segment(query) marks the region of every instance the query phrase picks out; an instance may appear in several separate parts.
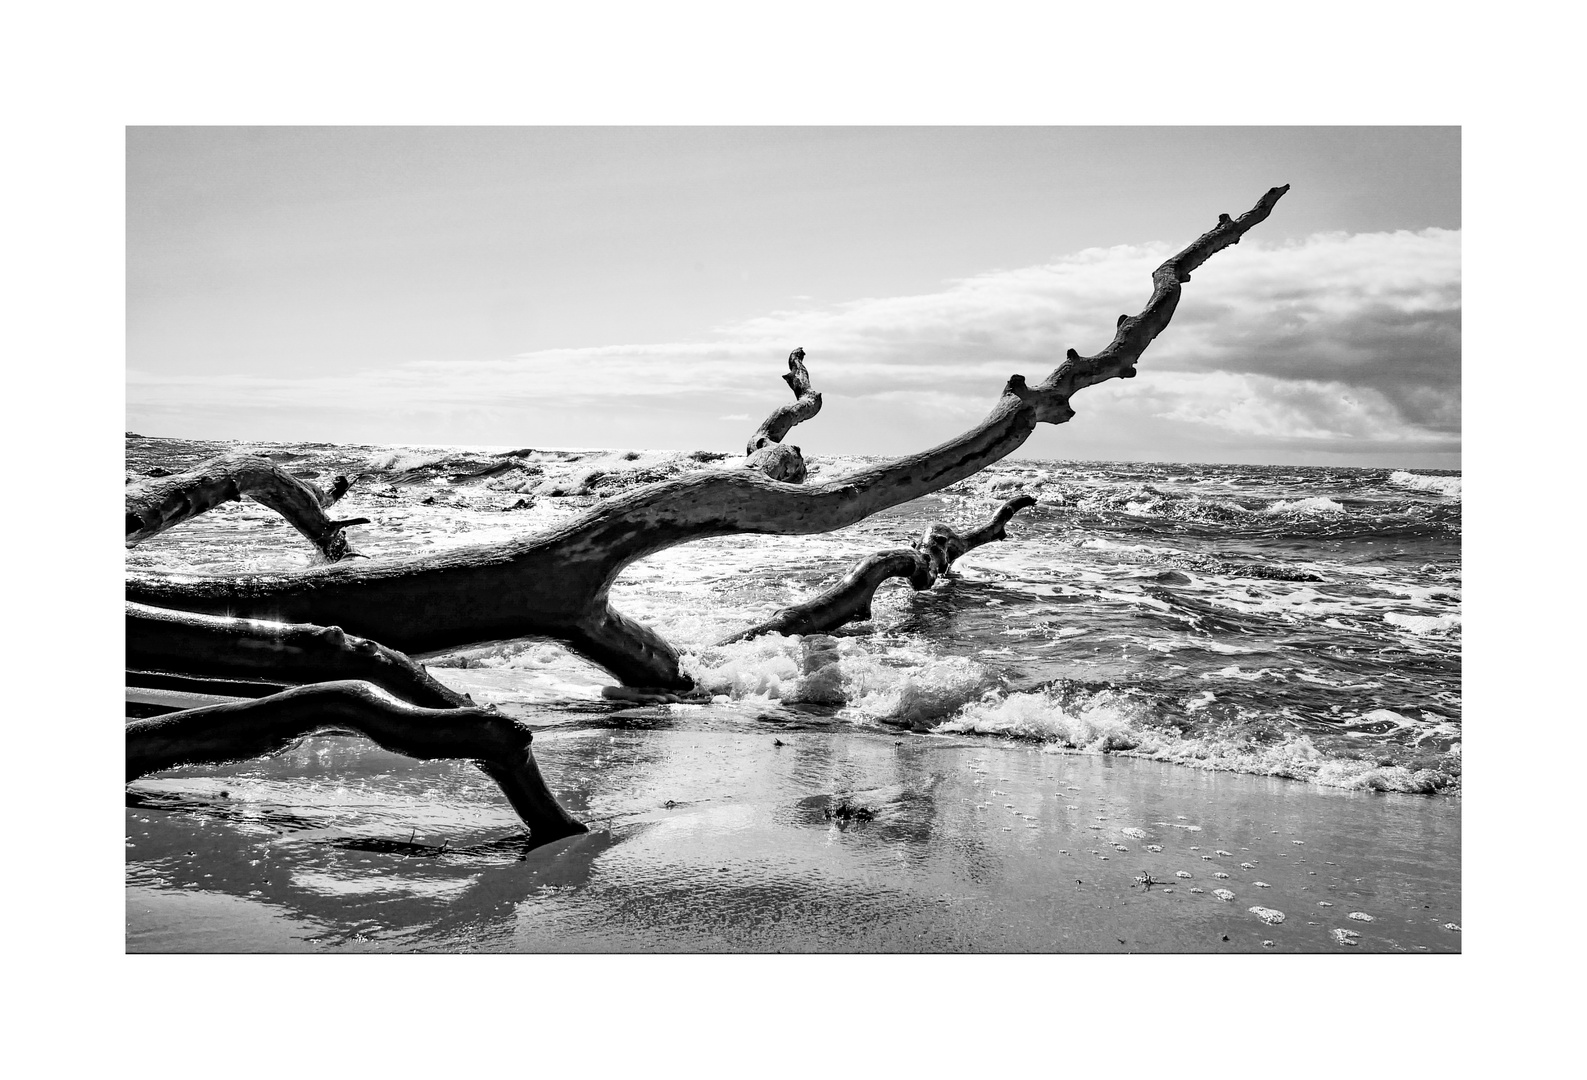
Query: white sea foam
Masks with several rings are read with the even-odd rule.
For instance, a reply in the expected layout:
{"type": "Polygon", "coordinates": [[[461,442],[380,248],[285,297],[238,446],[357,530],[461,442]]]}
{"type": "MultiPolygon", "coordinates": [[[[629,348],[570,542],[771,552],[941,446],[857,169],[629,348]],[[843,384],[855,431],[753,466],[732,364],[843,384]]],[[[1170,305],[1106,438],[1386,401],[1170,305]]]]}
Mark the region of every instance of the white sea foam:
{"type": "Polygon", "coordinates": [[[1095,752],[1132,750],[1140,745],[1141,731],[1131,716],[1142,707],[1121,693],[1106,691],[1093,696],[1081,709],[1068,710],[1052,695],[1045,693],[1012,693],[969,705],[956,716],[935,728],[940,732],[971,732],[1004,735],[1058,744],[1067,748],[1095,752]]]}
{"type": "Polygon", "coordinates": [[[1389,611],[1382,616],[1386,622],[1400,627],[1415,635],[1443,634],[1458,629],[1461,625],[1461,615],[1454,613],[1436,616],[1408,615],[1389,611]]]}
{"type": "Polygon", "coordinates": [[[904,647],[878,657],[852,639],[837,639],[821,635],[794,637],[767,635],[745,642],[708,648],[684,657],[684,668],[702,690],[735,698],[758,697],[785,702],[847,706],[852,719],[906,726],[924,725],[951,714],[998,684],[996,673],[984,665],[963,657],[935,657],[923,650],[904,647]]]}
{"type": "Polygon", "coordinates": [[[1324,496],[1314,496],[1293,500],[1280,500],[1264,508],[1263,513],[1272,515],[1296,513],[1313,514],[1341,514],[1346,512],[1344,505],[1324,496]]]}

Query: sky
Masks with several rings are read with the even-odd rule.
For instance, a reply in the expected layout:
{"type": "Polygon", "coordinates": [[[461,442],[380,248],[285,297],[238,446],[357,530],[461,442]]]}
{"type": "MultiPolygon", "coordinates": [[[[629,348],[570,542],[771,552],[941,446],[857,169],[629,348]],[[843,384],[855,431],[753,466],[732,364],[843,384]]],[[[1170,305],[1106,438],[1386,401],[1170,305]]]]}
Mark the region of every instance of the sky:
{"type": "Polygon", "coordinates": [[[1037,429],[1022,457],[1460,468],[1460,137],[1458,128],[130,128],[127,129],[127,429],[149,435],[381,443],[738,450],[767,412],[793,398],[780,378],[790,350],[802,346],[823,411],[788,437],[809,455],[914,453],[969,428],[989,411],[1009,374],[1039,381],[1073,348],[1090,355],[1107,344],[1117,317],[1145,305],[1153,267],[1228,214],[1242,214],[1272,185],[1292,185],[1269,219],[1193,274],[1170,326],[1143,355],[1138,375],[1077,393],[1073,421],[1037,429]]]}

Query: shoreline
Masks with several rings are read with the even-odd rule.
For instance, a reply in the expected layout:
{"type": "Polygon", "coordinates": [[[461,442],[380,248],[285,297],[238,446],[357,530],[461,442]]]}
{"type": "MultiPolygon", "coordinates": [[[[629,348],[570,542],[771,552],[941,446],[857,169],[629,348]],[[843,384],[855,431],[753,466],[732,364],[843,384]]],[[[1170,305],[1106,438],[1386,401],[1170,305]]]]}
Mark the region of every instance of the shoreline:
{"type": "Polygon", "coordinates": [[[559,795],[593,832],[524,852],[512,814],[489,781],[462,763],[415,763],[345,737],[317,737],[274,759],[161,773],[129,788],[145,805],[128,807],[127,951],[1062,952],[1460,952],[1460,800],[1361,792],[1111,755],[1048,752],[1003,740],[765,727],[688,727],[652,710],[632,710],[648,726],[549,728],[537,734],[536,753],[559,795]],[[1266,922],[1251,907],[1284,912],[1284,922],[1266,922]]]}

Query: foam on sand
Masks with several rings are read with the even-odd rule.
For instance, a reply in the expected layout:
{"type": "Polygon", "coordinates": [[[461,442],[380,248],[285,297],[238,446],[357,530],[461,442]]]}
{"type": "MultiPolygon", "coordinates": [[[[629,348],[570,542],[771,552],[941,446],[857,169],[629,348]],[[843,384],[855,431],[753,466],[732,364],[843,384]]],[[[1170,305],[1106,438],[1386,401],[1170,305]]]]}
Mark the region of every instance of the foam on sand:
{"type": "Polygon", "coordinates": [[[1231,771],[1303,780],[1323,786],[1349,789],[1427,793],[1453,786],[1457,778],[1439,770],[1328,756],[1306,735],[1296,735],[1271,743],[1259,743],[1248,735],[1208,733],[1188,736],[1172,726],[1163,726],[1153,709],[1141,698],[1125,692],[1105,690],[1077,700],[1050,690],[986,695],[935,728],[935,732],[993,734],[1036,741],[1055,751],[1122,754],[1204,769],[1231,771]]]}

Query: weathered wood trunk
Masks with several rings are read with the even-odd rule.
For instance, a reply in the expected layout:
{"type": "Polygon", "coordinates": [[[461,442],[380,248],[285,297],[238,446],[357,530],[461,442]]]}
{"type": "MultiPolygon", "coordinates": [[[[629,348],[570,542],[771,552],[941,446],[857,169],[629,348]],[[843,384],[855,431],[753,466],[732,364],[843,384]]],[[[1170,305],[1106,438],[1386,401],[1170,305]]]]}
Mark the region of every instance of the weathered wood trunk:
{"type": "Polygon", "coordinates": [[[984,422],[937,447],[815,485],[783,483],[747,469],[689,474],[616,497],[543,535],[391,562],[332,565],[290,575],[217,575],[133,574],[128,582],[127,599],[155,606],[342,628],[404,652],[439,650],[492,640],[538,636],[560,640],[632,686],[687,688],[676,654],[661,637],[610,609],[607,592],[616,576],[637,559],[693,539],[742,533],[798,535],[831,531],[972,476],[1020,447],[1039,423],[1064,423],[1075,415],[1069,401],[1078,390],[1115,377],[1133,377],[1140,354],[1168,324],[1190,272],[1267,217],[1288,186],[1269,190],[1252,210],[1235,220],[1228,217],[1153,272],[1153,294],[1140,315],[1119,317],[1112,343],[1090,358],[1069,350],[1066,361],[1035,387],[1014,374],[984,422]]]}
{"type": "Polygon", "coordinates": [[[247,496],[274,510],[317,547],[331,563],[357,554],[349,546],[342,530],[354,525],[369,523],[367,518],[332,520],[325,512],[349,487],[346,477],[336,477],[328,490],[296,477],[265,458],[240,455],[217,459],[184,473],[141,481],[126,487],[126,545],[130,547],[220,505],[247,496]]]}

